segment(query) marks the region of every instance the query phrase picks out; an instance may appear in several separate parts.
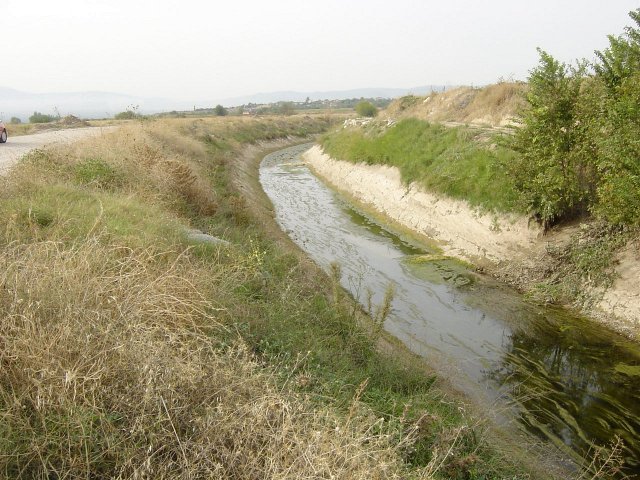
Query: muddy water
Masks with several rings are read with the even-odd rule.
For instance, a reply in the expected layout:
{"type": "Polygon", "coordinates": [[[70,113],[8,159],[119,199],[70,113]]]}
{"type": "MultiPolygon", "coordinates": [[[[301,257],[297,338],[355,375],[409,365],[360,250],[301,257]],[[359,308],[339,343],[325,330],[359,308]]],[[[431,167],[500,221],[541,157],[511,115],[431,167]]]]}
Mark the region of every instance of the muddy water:
{"type": "Polygon", "coordinates": [[[475,273],[459,262],[442,257],[435,251],[413,245],[358,212],[311,174],[299,157],[310,145],[290,148],[268,155],[261,164],[260,181],[274,206],[278,223],[317,263],[326,268],[334,261],[342,267],[342,284],[364,305],[382,303],[386,291],[391,284],[395,291],[391,312],[384,327],[451,380],[454,385],[476,400],[490,405],[500,421],[512,422],[557,446],[578,461],[595,445],[608,445],[619,437],[624,443],[622,450],[627,475],[640,478],[640,348],[624,338],[561,310],[527,304],[519,294],[475,273]]]}

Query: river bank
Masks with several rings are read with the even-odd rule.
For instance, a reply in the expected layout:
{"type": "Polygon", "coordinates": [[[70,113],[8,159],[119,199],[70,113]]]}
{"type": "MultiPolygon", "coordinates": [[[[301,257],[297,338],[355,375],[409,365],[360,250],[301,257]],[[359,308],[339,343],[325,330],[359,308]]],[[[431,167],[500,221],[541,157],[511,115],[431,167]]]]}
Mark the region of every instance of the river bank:
{"type": "MultiPolygon", "coordinates": [[[[405,185],[397,168],[387,166],[359,164],[334,159],[325,154],[319,146],[315,146],[303,156],[311,169],[334,188],[385,217],[422,236],[435,240],[446,254],[468,261],[496,277],[524,291],[533,291],[539,283],[543,268],[549,268],[548,251],[560,249],[573,238],[580,227],[548,232],[545,236],[537,223],[522,216],[485,213],[472,209],[464,202],[426,192],[415,184],[405,185]]],[[[605,289],[585,286],[589,300],[581,303],[581,312],[632,339],[640,338],[638,324],[640,317],[640,287],[635,280],[640,272],[640,259],[635,248],[630,244],[624,251],[617,267],[612,285],[605,289]]]]}

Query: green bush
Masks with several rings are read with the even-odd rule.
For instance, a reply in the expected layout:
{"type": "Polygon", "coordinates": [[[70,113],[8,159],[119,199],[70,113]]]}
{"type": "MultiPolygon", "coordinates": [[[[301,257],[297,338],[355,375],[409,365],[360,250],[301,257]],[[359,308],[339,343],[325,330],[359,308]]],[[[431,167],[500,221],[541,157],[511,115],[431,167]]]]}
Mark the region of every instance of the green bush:
{"type": "Polygon", "coordinates": [[[371,102],[365,101],[361,101],[356,105],[355,109],[358,115],[366,117],[375,117],[377,113],[377,108],[371,102]]]}
{"type": "Polygon", "coordinates": [[[277,110],[279,114],[286,115],[291,115],[295,113],[295,107],[293,103],[294,102],[281,102],[277,110]]]}
{"type": "MultiPolygon", "coordinates": [[[[600,62],[595,65],[596,77],[599,87],[592,90],[592,95],[585,100],[598,107],[592,110],[589,120],[592,148],[600,180],[597,189],[597,201],[593,207],[593,211],[612,223],[636,225],[640,223],[640,121],[640,29],[628,27],[624,36],[617,37],[609,36],[610,46],[602,52],[597,52],[600,62]]],[[[640,28],[640,9],[629,14],[640,28]]]]}
{"type": "Polygon", "coordinates": [[[11,117],[10,122],[12,124],[21,124],[22,122],[22,120],[20,118],[16,117],[11,117]]]}
{"type": "Polygon", "coordinates": [[[132,110],[127,110],[116,114],[114,117],[117,120],[128,120],[137,118],[139,116],[132,110]]]}
{"type": "Polygon", "coordinates": [[[53,122],[56,118],[55,116],[40,113],[40,112],[35,111],[34,114],[29,117],[30,124],[31,123],[48,123],[53,122]]]}
{"type": "Polygon", "coordinates": [[[576,104],[584,73],[582,68],[572,69],[540,49],[540,64],[531,71],[526,99],[529,107],[522,115],[522,127],[517,130],[511,142],[511,147],[520,153],[519,157],[507,167],[528,209],[538,214],[545,224],[550,224],[583,208],[589,192],[591,179],[585,180],[583,173],[590,170],[584,164],[582,156],[574,154],[574,148],[580,137],[581,128],[576,115],[576,104]]]}
{"type": "MultiPolygon", "coordinates": [[[[640,223],[640,95],[640,28],[627,26],[624,36],[609,36],[609,47],[598,53],[596,63],[578,62],[574,68],[557,61],[546,52],[540,51],[540,64],[531,73],[527,98],[528,107],[522,114],[522,127],[517,130],[510,145],[522,155],[508,167],[517,188],[530,210],[538,215],[547,225],[591,213],[611,223],[625,225],[636,225],[640,223]]],[[[640,9],[629,13],[632,19],[640,27],[640,9]]]]}
{"type": "Polygon", "coordinates": [[[86,159],[75,166],[75,177],[77,182],[81,184],[87,185],[91,184],[99,188],[104,188],[109,189],[116,188],[122,185],[124,180],[124,175],[109,164],[100,159],[86,159]]]}
{"type": "Polygon", "coordinates": [[[226,116],[228,113],[227,109],[223,106],[219,104],[214,108],[214,112],[216,116],[226,116]]]}

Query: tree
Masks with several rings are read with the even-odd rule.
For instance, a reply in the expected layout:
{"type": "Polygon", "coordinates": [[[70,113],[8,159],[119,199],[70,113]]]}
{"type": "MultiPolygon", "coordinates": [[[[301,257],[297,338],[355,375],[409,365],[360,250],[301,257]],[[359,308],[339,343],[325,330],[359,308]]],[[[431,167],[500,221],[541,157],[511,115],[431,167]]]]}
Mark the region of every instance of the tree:
{"type": "MultiPolygon", "coordinates": [[[[596,51],[595,53],[599,60],[594,66],[595,71],[602,78],[609,89],[612,90],[620,86],[625,78],[629,78],[635,73],[640,72],[640,29],[632,27],[626,27],[624,35],[617,36],[609,35],[609,47],[603,51],[596,51]]],[[[629,12],[629,15],[639,28],[640,26],[640,9],[629,12]]]]}
{"type": "Polygon", "coordinates": [[[12,124],[21,124],[22,122],[22,120],[20,118],[16,117],[11,117],[10,122],[12,124]]]}
{"type": "Polygon", "coordinates": [[[640,96],[640,9],[629,13],[636,26],[626,28],[623,35],[609,37],[609,46],[602,51],[596,51],[596,63],[578,62],[574,68],[561,63],[540,49],[540,64],[530,72],[527,98],[528,107],[521,115],[521,125],[510,142],[512,147],[521,153],[519,159],[506,166],[526,205],[547,225],[588,212],[616,225],[640,225],[640,96]]]}
{"type": "Polygon", "coordinates": [[[218,116],[226,116],[228,113],[227,109],[223,106],[219,104],[215,106],[214,111],[215,115],[218,116]]]}
{"type": "Polygon", "coordinates": [[[362,100],[356,105],[355,109],[358,115],[366,117],[375,117],[377,113],[377,108],[370,102],[362,100]]]}
{"type": "Polygon", "coordinates": [[[640,224],[640,218],[640,124],[640,9],[628,13],[637,26],[625,28],[625,34],[620,36],[609,36],[609,46],[603,51],[595,51],[599,61],[593,66],[597,76],[594,81],[603,86],[589,100],[591,104],[596,106],[590,120],[594,154],[600,180],[597,189],[597,203],[592,210],[613,224],[640,224]]]}
{"type": "Polygon", "coordinates": [[[581,123],[576,121],[576,107],[585,68],[584,64],[573,68],[559,62],[539,48],[540,64],[530,72],[528,92],[526,98],[529,107],[522,114],[521,125],[512,139],[511,146],[521,154],[519,160],[508,166],[516,187],[522,194],[526,206],[548,226],[559,220],[571,217],[582,210],[588,198],[592,180],[584,177],[590,177],[592,169],[585,165],[582,157],[575,148],[581,136],[581,123]]]}

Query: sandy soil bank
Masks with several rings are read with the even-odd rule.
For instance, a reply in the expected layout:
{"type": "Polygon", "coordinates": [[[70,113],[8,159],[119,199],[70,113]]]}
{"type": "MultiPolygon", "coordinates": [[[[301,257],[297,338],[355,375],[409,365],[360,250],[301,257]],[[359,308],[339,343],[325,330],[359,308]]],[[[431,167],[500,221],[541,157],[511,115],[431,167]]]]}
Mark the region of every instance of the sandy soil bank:
{"type": "MultiPolygon", "coordinates": [[[[570,237],[570,232],[558,232],[543,236],[538,225],[521,216],[484,214],[475,211],[465,202],[441,197],[424,191],[414,184],[408,187],[402,183],[400,172],[393,167],[352,163],[333,159],[326,155],[319,146],[315,146],[304,155],[305,160],[314,172],[333,187],[407,228],[437,241],[445,253],[488,268],[499,277],[521,288],[527,288],[527,278],[518,278],[518,272],[535,271],[536,265],[544,255],[547,245],[565,241],[570,237]]],[[[640,253],[638,245],[630,244],[619,254],[616,281],[606,292],[593,292],[601,296],[594,311],[583,312],[630,337],[640,340],[640,253]]]]}
{"type": "Polygon", "coordinates": [[[599,310],[615,315],[617,321],[621,323],[620,329],[628,326],[632,328],[636,338],[640,341],[640,245],[631,241],[618,255],[616,270],[617,276],[611,288],[606,291],[598,305],[599,310]]]}
{"type": "Polygon", "coordinates": [[[324,154],[319,146],[313,146],[304,157],[314,172],[338,190],[345,192],[413,231],[438,241],[446,254],[476,262],[487,259],[494,263],[498,263],[525,255],[537,246],[541,231],[536,224],[528,222],[526,218],[513,215],[482,214],[471,209],[465,202],[441,197],[424,191],[414,184],[408,187],[402,183],[399,170],[393,167],[375,165],[357,164],[335,160],[324,154]]]}

